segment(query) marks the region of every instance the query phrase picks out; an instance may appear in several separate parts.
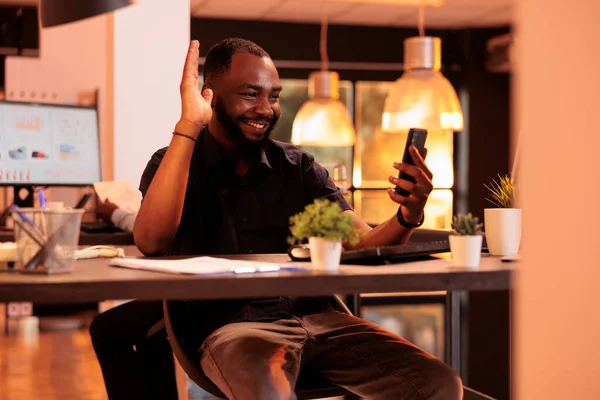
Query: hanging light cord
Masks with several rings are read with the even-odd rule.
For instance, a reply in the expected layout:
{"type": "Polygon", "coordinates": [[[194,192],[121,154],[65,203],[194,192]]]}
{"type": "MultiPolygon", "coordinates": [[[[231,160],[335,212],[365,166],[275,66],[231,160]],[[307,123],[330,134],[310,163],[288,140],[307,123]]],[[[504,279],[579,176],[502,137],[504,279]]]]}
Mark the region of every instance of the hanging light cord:
{"type": "Polygon", "coordinates": [[[424,7],[422,3],[422,1],[418,9],[418,24],[419,36],[424,37],[424,7]]]}
{"type": "Polygon", "coordinates": [[[321,70],[326,72],[329,68],[329,60],[327,52],[327,33],[328,29],[327,14],[327,0],[322,0],[321,26],[320,48],[321,62],[321,70]]]}

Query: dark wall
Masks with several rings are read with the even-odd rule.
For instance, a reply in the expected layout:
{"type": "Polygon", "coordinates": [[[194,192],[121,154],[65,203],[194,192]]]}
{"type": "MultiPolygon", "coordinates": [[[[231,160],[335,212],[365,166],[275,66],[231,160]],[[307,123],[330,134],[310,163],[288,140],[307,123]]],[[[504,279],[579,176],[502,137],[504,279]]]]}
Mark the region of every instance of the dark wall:
{"type": "Polygon", "coordinates": [[[17,55],[24,49],[39,49],[39,39],[38,16],[37,9],[33,7],[0,6],[0,48],[3,48],[2,52],[17,55]]]}
{"type": "Polygon", "coordinates": [[[469,96],[469,161],[471,165],[468,170],[469,192],[468,200],[469,210],[483,218],[483,209],[492,205],[486,199],[488,195],[487,191],[483,185],[488,183],[499,174],[509,173],[510,106],[510,75],[501,73],[487,73],[483,67],[487,40],[490,36],[471,30],[464,33],[465,58],[463,66],[464,86],[469,96]]]}
{"type": "Polygon", "coordinates": [[[0,88],[4,88],[5,84],[5,59],[6,55],[12,55],[39,56],[39,38],[38,17],[37,8],[33,7],[28,7],[8,6],[0,6],[0,88]]]}
{"type": "MultiPolygon", "coordinates": [[[[274,60],[320,61],[319,45],[320,37],[320,25],[310,24],[202,19],[192,19],[191,28],[191,37],[201,41],[201,56],[205,55],[209,48],[220,40],[229,37],[242,37],[256,42],[268,51],[274,60]]],[[[389,63],[401,63],[403,59],[403,38],[418,35],[417,29],[401,29],[397,28],[330,25],[328,29],[328,54],[330,61],[389,63]]],[[[427,34],[435,35],[442,38],[444,67],[449,70],[454,70],[460,65],[461,51],[461,32],[449,30],[428,30],[427,34]]],[[[353,71],[336,69],[341,79],[352,80],[397,80],[402,71],[353,71]]],[[[279,71],[284,78],[307,78],[307,69],[290,70],[284,69],[279,71]]]]}
{"type": "MultiPolygon", "coordinates": [[[[455,135],[455,150],[458,157],[467,153],[467,163],[456,162],[455,202],[460,212],[470,211],[482,218],[486,194],[483,186],[498,174],[508,172],[510,78],[508,74],[487,73],[484,68],[485,46],[488,39],[496,35],[507,32],[509,29],[426,30],[427,34],[442,38],[442,58],[444,74],[461,94],[467,98],[465,113],[465,131],[455,135]]],[[[464,337],[468,355],[463,359],[466,373],[463,377],[467,384],[499,399],[509,399],[509,321],[507,292],[470,293],[464,337]]],[[[191,37],[201,41],[201,56],[205,55],[210,47],[222,39],[236,36],[252,40],[266,49],[274,60],[319,61],[320,25],[207,19],[191,19],[191,37]]],[[[403,63],[403,38],[417,35],[417,29],[330,25],[328,35],[328,50],[330,61],[403,63]]],[[[335,69],[343,80],[397,80],[402,71],[364,71],[335,69]]],[[[307,78],[309,69],[278,69],[282,78],[307,78]]]]}

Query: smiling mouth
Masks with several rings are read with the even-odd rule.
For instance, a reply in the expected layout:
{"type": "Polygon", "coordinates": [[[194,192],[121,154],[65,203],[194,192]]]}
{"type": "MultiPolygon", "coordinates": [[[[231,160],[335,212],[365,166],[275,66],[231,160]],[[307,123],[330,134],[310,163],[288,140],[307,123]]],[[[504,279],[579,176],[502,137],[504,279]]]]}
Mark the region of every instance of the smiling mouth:
{"type": "Polygon", "coordinates": [[[244,123],[254,128],[258,129],[262,129],[266,128],[269,124],[268,123],[252,121],[245,120],[244,123]]]}

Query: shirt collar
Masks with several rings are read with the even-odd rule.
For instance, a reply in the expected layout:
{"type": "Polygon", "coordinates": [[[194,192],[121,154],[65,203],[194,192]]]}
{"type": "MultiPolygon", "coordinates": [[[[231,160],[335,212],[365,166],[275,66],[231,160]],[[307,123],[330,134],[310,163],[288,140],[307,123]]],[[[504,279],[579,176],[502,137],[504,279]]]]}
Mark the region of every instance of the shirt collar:
{"type": "MultiPolygon", "coordinates": [[[[215,166],[221,162],[229,160],[225,151],[208,130],[206,126],[201,133],[202,155],[202,159],[206,167],[209,168],[215,166]]],[[[271,144],[270,140],[265,147],[260,149],[260,164],[265,164],[269,169],[273,169],[267,155],[267,150],[271,144]]]]}

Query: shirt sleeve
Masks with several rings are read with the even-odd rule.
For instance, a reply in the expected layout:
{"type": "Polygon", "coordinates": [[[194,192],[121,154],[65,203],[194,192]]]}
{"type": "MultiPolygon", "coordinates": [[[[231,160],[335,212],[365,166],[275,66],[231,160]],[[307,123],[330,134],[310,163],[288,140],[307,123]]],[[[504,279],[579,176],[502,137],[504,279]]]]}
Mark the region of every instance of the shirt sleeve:
{"type": "Polygon", "coordinates": [[[126,232],[132,232],[133,230],[137,213],[129,213],[122,209],[118,208],[114,210],[111,216],[111,222],[116,226],[122,230],[126,232]]]}
{"type": "Polygon", "coordinates": [[[315,161],[314,156],[307,153],[303,158],[302,164],[304,185],[307,204],[312,203],[315,199],[322,198],[326,198],[332,201],[338,202],[343,210],[354,210],[343,195],[341,191],[334,183],[326,169],[315,161]]]}
{"type": "Polygon", "coordinates": [[[144,198],[148,189],[155,175],[166,152],[167,148],[165,147],[155,152],[148,163],[142,175],[140,182],[139,189],[144,198]]]}

